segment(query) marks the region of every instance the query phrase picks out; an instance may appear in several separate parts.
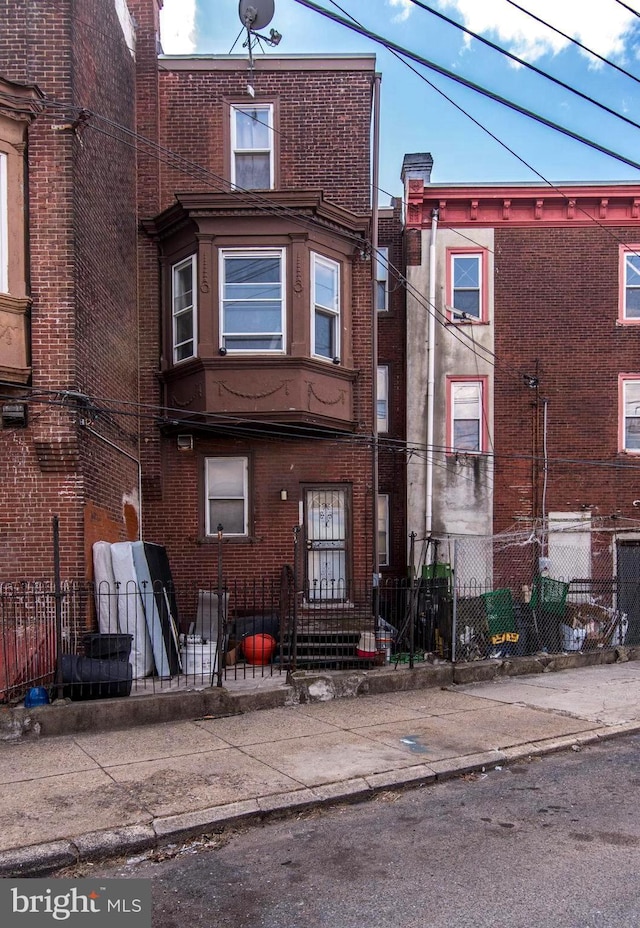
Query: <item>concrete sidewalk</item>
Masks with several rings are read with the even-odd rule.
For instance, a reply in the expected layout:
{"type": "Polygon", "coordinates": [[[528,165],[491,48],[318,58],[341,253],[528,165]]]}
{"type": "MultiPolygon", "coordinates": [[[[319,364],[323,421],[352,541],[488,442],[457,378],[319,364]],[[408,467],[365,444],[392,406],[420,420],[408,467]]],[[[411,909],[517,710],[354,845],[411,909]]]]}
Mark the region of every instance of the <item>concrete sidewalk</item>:
{"type": "Polygon", "coordinates": [[[0,876],[35,876],[90,858],[133,853],[208,832],[229,824],[346,800],[365,799],[379,791],[417,785],[630,732],[640,731],[640,660],[518,677],[503,677],[490,682],[380,694],[271,708],[221,718],[204,717],[120,730],[26,739],[0,744],[0,876]]]}

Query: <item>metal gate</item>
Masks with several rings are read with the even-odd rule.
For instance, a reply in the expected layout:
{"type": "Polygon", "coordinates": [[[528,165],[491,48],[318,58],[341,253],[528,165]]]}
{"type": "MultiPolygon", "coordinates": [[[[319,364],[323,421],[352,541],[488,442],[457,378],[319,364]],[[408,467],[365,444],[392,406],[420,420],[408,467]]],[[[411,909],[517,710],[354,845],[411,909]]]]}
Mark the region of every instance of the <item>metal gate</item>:
{"type": "Polygon", "coordinates": [[[308,601],[344,601],[347,597],[349,565],[348,541],[349,537],[347,487],[316,487],[305,490],[306,592],[308,601]]]}

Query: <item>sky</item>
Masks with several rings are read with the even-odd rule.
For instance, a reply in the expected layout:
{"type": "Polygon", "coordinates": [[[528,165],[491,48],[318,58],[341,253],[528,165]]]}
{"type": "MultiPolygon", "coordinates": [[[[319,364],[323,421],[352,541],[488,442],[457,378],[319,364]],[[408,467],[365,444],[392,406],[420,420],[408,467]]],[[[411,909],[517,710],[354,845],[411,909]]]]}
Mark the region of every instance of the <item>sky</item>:
{"type": "MultiPolygon", "coordinates": [[[[640,0],[517,0],[524,13],[510,0],[419,0],[371,0],[315,0],[319,6],[345,18],[351,17],[371,31],[488,90],[623,157],[640,163],[640,0]],[[590,98],[585,100],[476,40],[422,7],[428,6],[590,98]],[[582,44],[589,52],[560,35],[559,31],[582,44]],[[614,112],[605,112],[597,102],[614,112]]],[[[413,70],[381,45],[292,0],[275,0],[275,14],[261,35],[275,28],[283,37],[277,48],[263,47],[264,54],[374,53],[381,75],[380,204],[402,194],[400,175],[404,153],[430,152],[434,160],[432,183],[471,183],[621,181],[640,183],[640,169],[597,151],[412,61],[413,70]]],[[[237,0],[165,0],[161,18],[161,41],[165,54],[246,54],[237,0]]]]}

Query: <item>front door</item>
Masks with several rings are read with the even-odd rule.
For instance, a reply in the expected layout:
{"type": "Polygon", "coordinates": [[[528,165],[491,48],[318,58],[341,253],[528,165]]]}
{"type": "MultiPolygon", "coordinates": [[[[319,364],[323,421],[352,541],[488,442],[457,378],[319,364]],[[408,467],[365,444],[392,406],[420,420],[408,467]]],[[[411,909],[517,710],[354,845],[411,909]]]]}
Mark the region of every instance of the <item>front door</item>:
{"type": "Polygon", "coordinates": [[[307,597],[309,601],[343,600],[347,598],[348,556],[348,520],[347,489],[343,487],[317,487],[305,490],[305,526],[307,555],[306,560],[306,577],[307,597]]]}

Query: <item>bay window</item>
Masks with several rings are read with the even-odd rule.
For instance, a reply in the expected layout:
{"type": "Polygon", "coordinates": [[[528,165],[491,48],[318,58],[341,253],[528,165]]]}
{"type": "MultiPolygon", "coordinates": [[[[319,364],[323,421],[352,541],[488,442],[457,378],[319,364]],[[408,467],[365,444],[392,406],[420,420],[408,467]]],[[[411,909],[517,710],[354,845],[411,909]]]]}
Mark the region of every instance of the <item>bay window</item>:
{"type": "Polygon", "coordinates": [[[284,281],[285,277],[285,254],[283,249],[234,250],[221,250],[220,265],[221,346],[228,351],[263,352],[283,352],[285,344],[284,320],[285,316],[284,281]]]}
{"type": "Polygon", "coordinates": [[[172,319],[173,361],[176,363],[195,356],[196,352],[196,290],[195,286],[196,268],[196,259],[194,255],[172,266],[172,319]]]}
{"type": "Polygon", "coordinates": [[[312,299],[313,313],[312,336],[312,354],[333,360],[340,357],[340,265],[336,262],[314,253],[312,253],[312,299]]]}

